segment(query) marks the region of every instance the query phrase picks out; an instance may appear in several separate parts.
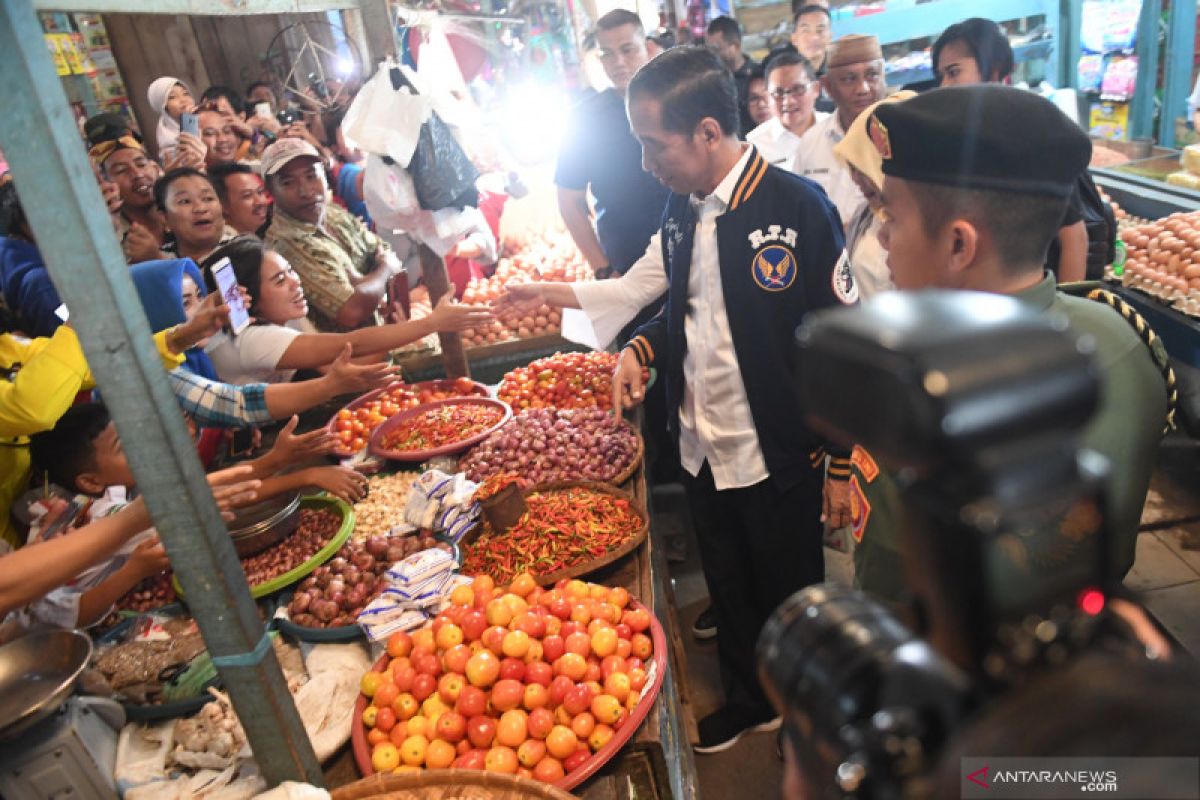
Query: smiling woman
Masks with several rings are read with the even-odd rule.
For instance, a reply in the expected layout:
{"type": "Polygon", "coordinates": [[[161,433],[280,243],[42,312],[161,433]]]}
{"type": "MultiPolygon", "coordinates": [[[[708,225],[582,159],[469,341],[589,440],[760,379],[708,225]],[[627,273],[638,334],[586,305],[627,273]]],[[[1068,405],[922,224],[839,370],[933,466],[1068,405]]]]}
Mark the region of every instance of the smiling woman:
{"type": "Polygon", "coordinates": [[[239,236],[213,252],[202,265],[206,280],[214,287],[210,268],[222,259],[229,258],[240,286],[245,288],[251,299],[250,310],[256,322],[237,336],[222,332],[213,337],[206,349],[223,381],[239,384],[257,382],[277,383],[289,381],[298,368],[325,368],[340,355],[347,344],[353,346],[353,356],[383,356],[389,351],[436,331],[455,331],[484,324],[492,318],[488,311],[446,301],[439,303],[432,315],[423,319],[361,329],[345,334],[311,333],[312,327],[305,322],[308,306],[299,278],[285,259],[252,236],[239,236]]]}
{"type": "Polygon", "coordinates": [[[234,237],[237,232],[225,225],[221,206],[215,190],[207,177],[195,169],[181,168],[169,171],[154,186],[155,203],[163,213],[173,240],[164,245],[163,251],[199,262],[205,258],[220,244],[234,237]]]}

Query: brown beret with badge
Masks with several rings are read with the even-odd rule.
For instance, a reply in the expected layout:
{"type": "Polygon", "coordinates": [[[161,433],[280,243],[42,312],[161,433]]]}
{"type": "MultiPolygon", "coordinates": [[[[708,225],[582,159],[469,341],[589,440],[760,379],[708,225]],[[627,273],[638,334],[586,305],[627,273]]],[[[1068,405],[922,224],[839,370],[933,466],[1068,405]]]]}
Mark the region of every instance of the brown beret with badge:
{"type": "Polygon", "coordinates": [[[886,176],[959,188],[1068,197],[1090,160],[1091,142],[1085,132],[1049,101],[1029,91],[995,84],[938,88],[902,103],[877,105],[868,123],[867,132],[883,159],[883,171],[886,176]]]}

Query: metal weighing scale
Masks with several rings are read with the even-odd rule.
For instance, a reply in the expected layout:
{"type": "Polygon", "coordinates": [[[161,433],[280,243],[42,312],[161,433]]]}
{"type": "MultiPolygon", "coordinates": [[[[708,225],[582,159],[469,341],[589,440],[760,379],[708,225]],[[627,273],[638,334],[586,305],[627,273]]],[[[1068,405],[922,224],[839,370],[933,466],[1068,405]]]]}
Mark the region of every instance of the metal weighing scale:
{"type": "Polygon", "coordinates": [[[119,731],[125,723],[125,712],[119,704],[105,698],[72,696],[76,678],[88,663],[93,648],[89,637],[76,631],[50,630],[33,632],[0,648],[0,794],[7,800],[107,800],[118,797],[113,777],[119,731]]]}

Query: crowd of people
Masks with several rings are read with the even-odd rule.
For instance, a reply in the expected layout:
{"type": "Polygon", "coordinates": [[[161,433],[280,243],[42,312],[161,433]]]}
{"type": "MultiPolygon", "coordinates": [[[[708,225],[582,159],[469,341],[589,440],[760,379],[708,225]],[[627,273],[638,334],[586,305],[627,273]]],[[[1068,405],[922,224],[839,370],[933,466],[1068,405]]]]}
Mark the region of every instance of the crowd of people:
{"type": "MultiPolygon", "coordinates": [[[[243,96],[223,86],[209,87],[197,101],[184,81],[164,76],[147,87],[148,100],[161,117],[149,141],[119,114],[98,114],[83,126],[89,157],[176,398],[215,488],[223,510],[305,486],[322,489],[351,502],[363,496],[365,479],[346,466],[292,467],[330,451],[338,442],[321,432],[294,436],[298,414],[341,396],[375,389],[396,378],[390,352],[439,331],[457,331],[489,322],[490,311],[458,303],[450,294],[422,319],[406,319],[391,293],[402,266],[388,244],[375,234],[363,203],[361,155],[348,149],[336,126],[346,109],[282,114],[270,84],[252,84],[243,96]],[[217,288],[213,268],[228,261],[254,322],[235,336],[229,328],[230,307],[217,288]],[[215,469],[236,458],[261,427],[283,422],[272,448],[245,468],[215,469]]],[[[37,625],[86,627],[101,621],[122,594],[169,565],[141,505],[118,437],[101,400],[89,402],[94,381],[20,201],[19,188],[7,172],[0,180],[0,296],[4,332],[0,334],[1,392],[0,531],[8,557],[62,553],[47,580],[0,586],[1,641],[37,625]]]]}
{"type": "MultiPolygon", "coordinates": [[[[1102,407],[1085,432],[1088,445],[1109,457],[1118,570],[1130,568],[1139,515],[1170,400],[1169,370],[1138,330],[1105,304],[1063,294],[1055,283],[1084,278],[1116,231],[1092,227],[1088,137],[1045,99],[1009,85],[1013,57],[1002,29],[987,20],[968,20],[947,30],[932,47],[940,88],[920,94],[889,90],[881,45],[874,36],[833,37],[828,7],[817,2],[794,7],[792,41],[759,64],[743,52],[741,28],[729,17],[712,20],[703,45],[655,50],[636,14],[618,9],[597,20],[595,46],[611,87],[582,99],[558,157],[554,181],[563,222],[599,280],[592,283],[512,286],[502,302],[580,307],[620,350],[613,400],[619,409],[647,403],[647,439],[655,480],[684,483],[712,605],[693,627],[698,637],[717,637],[726,706],[700,721],[698,753],[725,750],[747,731],[777,729],[780,719],[756,679],[755,642],[766,618],[792,592],[824,579],[823,535],[826,528],[853,528],[858,585],[901,606],[905,595],[896,529],[904,505],[890,474],[864,451],[815,433],[798,412],[803,381],[794,358],[794,331],[812,311],[856,303],[886,291],[936,287],[1008,294],[1040,312],[1065,314],[1074,330],[1101,341],[1102,407]],[[653,366],[661,378],[647,391],[641,376],[653,366]]],[[[357,472],[333,465],[284,474],[282,469],[335,444],[323,433],[295,435],[295,413],[335,397],[380,386],[394,376],[387,353],[430,333],[479,327],[491,312],[444,298],[425,319],[407,320],[391,293],[402,266],[363,206],[363,169],[339,130],[340,113],[285,116],[271,86],[211,87],[196,100],[185,82],[164,76],[147,88],[160,119],[146,142],[122,118],[106,115],[88,121],[87,147],[174,391],[205,463],[219,464],[231,431],[289,419],[270,451],[243,467],[211,473],[222,508],[308,484],[353,501],[364,489],[357,472]],[[228,260],[255,322],[234,336],[213,273],[228,260]]],[[[91,625],[128,588],[167,565],[136,492],[117,434],[101,402],[72,405],[93,382],[11,180],[0,187],[0,291],[6,316],[0,356],[10,380],[0,381],[3,535],[19,560],[56,549],[56,569],[31,583],[0,578],[0,608],[11,627],[91,625]],[[61,516],[77,494],[90,498],[65,536],[61,516]]],[[[1031,579],[1014,560],[1011,581],[1031,579]]]]}

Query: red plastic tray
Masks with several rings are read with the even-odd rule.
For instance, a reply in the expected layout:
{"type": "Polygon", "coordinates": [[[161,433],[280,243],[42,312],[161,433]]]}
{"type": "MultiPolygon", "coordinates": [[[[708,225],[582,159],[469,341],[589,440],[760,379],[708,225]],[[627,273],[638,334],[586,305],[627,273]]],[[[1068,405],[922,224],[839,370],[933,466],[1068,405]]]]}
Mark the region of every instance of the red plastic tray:
{"type": "MultiPolygon", "coordinates": [[[[405,386],[419,391],[425,389],[436,391],[452,388],[455,382],[453,379],[440,379],[414,383],[408,383],[404,381],[397,381],[362,395],[348,403],[332,415],[326,426],[327,430],[331,433],[337,434],[336,426],[338,415],[342,410],[353,411],[371,402],[381,395],[399,386],[405,386]]],[[[475,389],[473,396],[490,397],[490,392],[487,386],[477,382],[473,382],[475,389]]],[[[331,451],[331,455],[341,458],[347,458],[353,456],[354,452],[340,446],[335,450],[331,451]]]]}
{"type": "Polygon", "coordinates": [[[457,454],[484,440],[512,418],[512,408],[501,401],[489,398],[469,397],[461,397],[428,403],[397,413],[378,426],[371,435],[367,449],[371,454],[385,459],[408,462],[423,462],[438,456],[457,454]],[[395,451],[384,448],[382,443],[387,434],[407,420],[434,409],[455,405],[485,405],[502,411],[502,418],[488,429],[459,441],[439,447],[412,451],[395,451]]]}
{"type": "MultiPolygon", "coordinates": [[[[565,791],[569,791],[584,782],[605,765],[624,745],[630,741],[647,716],[661,689],[667,667],[667,645],[664,631],[657,617],[652,612],[650,632],[654,651],[648,671],[648,679],[638,704],[631,712],[627,721],[613,736],[609,742],[580,767],[553,785],[565,791]]],[[[371,776],[375,771],[371,764],[371,749],[367,741],[367,730],[361,719],[367,705],[367,698],[360,693],[355,704],[351,736],[353,754],[360,773],[364,776],[371,776]]],[[[373,669],[381,672],[391,659],[386,653],[374,664],[373,669]]],[[[638,600],[631,600],[630,608],[645,608],[638,600]]]]}

